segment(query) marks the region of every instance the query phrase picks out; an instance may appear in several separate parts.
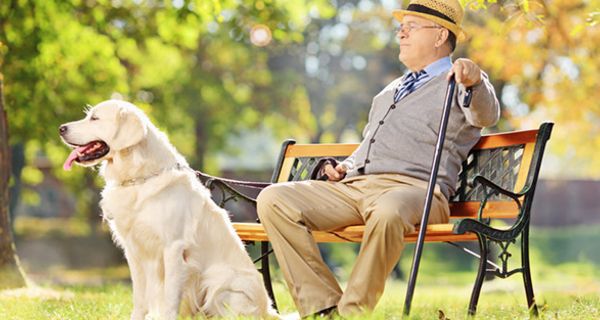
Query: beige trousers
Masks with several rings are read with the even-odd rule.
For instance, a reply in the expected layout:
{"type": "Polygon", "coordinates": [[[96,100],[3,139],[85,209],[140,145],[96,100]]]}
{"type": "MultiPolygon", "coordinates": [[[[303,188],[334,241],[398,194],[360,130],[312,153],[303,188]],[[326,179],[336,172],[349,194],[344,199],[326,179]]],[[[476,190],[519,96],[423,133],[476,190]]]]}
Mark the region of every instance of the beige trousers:
{"type": "MultiPolygon", "coordinates": [[[[386,279],[397,262],[404,247],[404,234],[414,232],[415,226],[420,223],[426,194],[427,182],[397,174],[378,174],[353,177],[337,182],[313,181],[291,182],[276,184],[265,189],[258,195],[257,208],[259,217],[266,230],[285,279],[301,316],[305,317],[323,309],[337,305],[339,313],[344,316],[372,310],[382,295],[386,279]],[[330,231],[352,225],[365,225],[365,230],[359,254],[344,292],[323,260],[311,234],[311,230],[330,231]]],[[[430,215],[429,223],[444,223],[448,221],[449,213],[448,202],[436,187],[430,215]]]]}

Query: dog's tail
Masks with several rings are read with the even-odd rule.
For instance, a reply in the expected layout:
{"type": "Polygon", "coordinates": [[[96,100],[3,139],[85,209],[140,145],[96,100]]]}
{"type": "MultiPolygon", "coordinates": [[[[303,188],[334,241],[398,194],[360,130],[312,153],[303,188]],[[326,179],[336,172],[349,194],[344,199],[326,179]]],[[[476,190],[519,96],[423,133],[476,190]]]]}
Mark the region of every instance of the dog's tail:
{"type": "Polygon", "coordinates": [[[189,284],[185,290],[182,295],[182,305],[180,309],[180,314],[183,316],[194,316],[203,313],[203,309],[202,302],[205,301],[206,295],[206,290],[202,286],[202,278],[193,273],[188,279],[189,284]]]}
{"type": "Polygon", "coordinates": [[[203,272],[204,276],[204,280],[203,285],[206,289],[206,298],[202,309],[207,315],[216,316],[248,315],[249,316],[270,317],[271,313],[276,314],[270,307],[270,303],[260,279],[260,277],[256,270],[245,270],[233,269],[224,265],[216,265],[203,272]]]}

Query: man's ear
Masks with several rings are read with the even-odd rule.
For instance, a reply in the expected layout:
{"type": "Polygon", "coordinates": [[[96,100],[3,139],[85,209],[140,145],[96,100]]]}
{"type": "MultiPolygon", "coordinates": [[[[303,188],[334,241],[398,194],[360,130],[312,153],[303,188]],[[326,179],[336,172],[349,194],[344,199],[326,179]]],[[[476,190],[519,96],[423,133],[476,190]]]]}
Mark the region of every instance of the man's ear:
{"type": "Polygon", "coordinates": [[[117,117],[117,129],[113,137],[113,140],[110,146],[114,151],[122,150],[137,144],[143,140],[147,133],[147,128],[144,124],[142,119],[134,112],[125,108],[121,108],[117,117]]]}
{"type": "Polygon", "coordinates": [[[440,28],[440,33],[439,31],[438,36],[436,39],[435,46],[437,47],[441,47],[447,40],[449,36],[449,30],[444,28],[440,28]]]}

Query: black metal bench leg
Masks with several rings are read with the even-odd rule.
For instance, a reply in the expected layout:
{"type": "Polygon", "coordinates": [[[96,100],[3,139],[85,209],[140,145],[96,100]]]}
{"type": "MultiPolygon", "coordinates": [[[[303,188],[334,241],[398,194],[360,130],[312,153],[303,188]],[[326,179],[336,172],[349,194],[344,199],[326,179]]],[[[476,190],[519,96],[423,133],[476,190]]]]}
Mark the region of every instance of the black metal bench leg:
{"type": "Polygon", "coordinates": [[[272,302],[272,305],[275,310],[278,310],[272,286],[269,264],[269,242],[261,242],[261,264],[260,271],[263,277],[263,281],[268,294],[272,302]]]}
{"type": "Polygon", "coordinates": [[[478,271],[476,278],[471,296],[468,313],[471,317],[475,315],[478,302],[481,290],[486,273],[487,267],[487,263],[488,249],[487,240],[483,235],[477,234],[479,242],[480,251],[480,255],[478,271]]]}
{"type": "Polygon", "coordinates": [[[531,315],[538,317],[538,310],[535,302],[530,269],[528,236],[529,232],[529,226],[527,225],[524,229],[522,235],[521,249],[522,261],[522,270],[524,284],[528,306],[531,315]]]}

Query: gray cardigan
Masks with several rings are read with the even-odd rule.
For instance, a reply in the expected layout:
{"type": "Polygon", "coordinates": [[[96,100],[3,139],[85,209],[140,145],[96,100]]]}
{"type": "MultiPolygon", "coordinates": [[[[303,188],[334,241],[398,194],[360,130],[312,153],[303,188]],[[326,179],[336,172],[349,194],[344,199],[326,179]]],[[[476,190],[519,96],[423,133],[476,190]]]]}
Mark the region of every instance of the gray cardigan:
{"type": "MultiPolygon", "coordinates": [[[[402,78],[396,79],[374,97],[369,115],[368,123],[363,132],[363,140],[353,154],[342,162],[349,170],[346,177],[352,177],[361,174],[396,173],[428,181],[447,87],[445,71],[431,80],[395,104],[393,102],[394,92],[402,78]]],[[[496,124],[500,116],[500,107],[493,88],[486,75],[482,72],[482,82],[473,87],[472,98],[469,108],[463,108],[462,103],[466,92],[464,86],[458,85],[450,115],[437,181],[443,194],[448,198],[454,193],[459,171],[470,150],[479,139],[482,128],[496,124]]]]}

